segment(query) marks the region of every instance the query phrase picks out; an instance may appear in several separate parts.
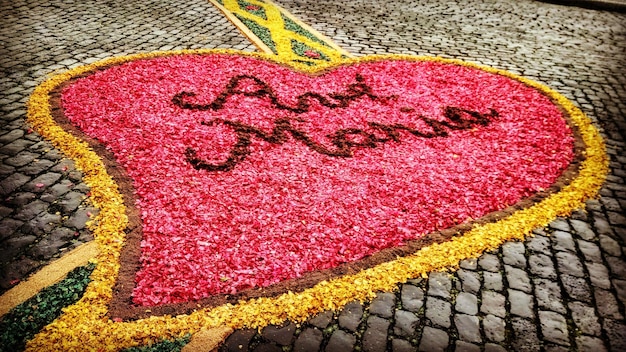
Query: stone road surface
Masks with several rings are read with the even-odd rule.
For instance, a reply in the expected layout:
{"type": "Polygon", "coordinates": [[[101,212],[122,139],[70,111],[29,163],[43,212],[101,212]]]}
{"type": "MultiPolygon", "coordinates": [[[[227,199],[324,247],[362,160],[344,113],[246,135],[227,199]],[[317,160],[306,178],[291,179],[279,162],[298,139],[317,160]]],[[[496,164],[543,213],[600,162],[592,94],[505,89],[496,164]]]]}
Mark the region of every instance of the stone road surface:
{"type": "MultiPolygon", "coordinates": [[[[353,54],[400,53],[458,58],[507,70],[553,87],[577,104],[601,128],[610,156],[610,175],[598,198],[566,219],[558,219],[523,243],[510,243],[475,260],[466,260],[455,273],[432,273],[428,279],[413,279],[394,293],[382,293],[370,303],[350,303],[341,312],[327,312],[301,324],[287,323],[261,330],[237,330],[220,349],[224,351],[416,351],[626,351],[626,182],[626,14],[563,6],[528,0],[408,1],[381,1],[281,0],[281,5],[353,54]]],[[[25,125],[25,103],[33,88],[51,73],[109,57],[140,52],[188,48],[231,48],[249,51],[257,50],[214,8],[205,0],[159,0],[133,1],[3,0],[0,7],[0,294],[64,252],[92,238],[84,223],[98,211],[90,206],[88,190],[75,166],[25,125]]]]}

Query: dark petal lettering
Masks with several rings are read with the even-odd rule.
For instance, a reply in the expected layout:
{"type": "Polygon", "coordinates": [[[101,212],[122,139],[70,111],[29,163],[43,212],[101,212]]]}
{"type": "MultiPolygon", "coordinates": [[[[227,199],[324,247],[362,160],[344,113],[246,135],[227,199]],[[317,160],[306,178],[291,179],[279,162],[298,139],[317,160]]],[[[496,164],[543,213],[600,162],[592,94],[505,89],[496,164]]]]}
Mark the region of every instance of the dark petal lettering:
{"type": "MultiPolygon", "coordinates": [[[[225,162],[214,164],[202,160],[194,149],[188,148],[185,152],[186,159],[195,169],[210,171],[230,171],[250,154],[250,145],[254,137],[271,144],[282,145],[288,141],[288,133],[295,140],[301,142],[313,151],[332,157],[348,158],[353,156],[354,149],[363,148],[376,148],[381,144],[391,141],[401,142],[401,132],[404,131],[418,138],[448,138],[450,131],[466,130],[481,126],[486,126],[499,116],[498,112],[491,108],[487,114],[452,106],[448,106],[443,109],[444,120],[438,120],[420,115],[415,116],[415,121],[422,121],[431,131],[424,131],[401,124],[386,124],[374,122],[367,122],[368,130],[353,128],[340,129],[326,136],[330,141],[334,149],[329,148],[315,141],[305,132],[294,127],[288,118],[275,119],[274,126],[270,132],[241,122],[222,119],[201,122],[202,125],[211,126],[223,124],[231,128],[238,138],[225,162]]],[[[288,111],[298,114],[309,112],[313,101],[331,109],[348,107],[349,103],[364,96],[384,104],[397,99],[395,95],[384,97],[378,97],[366,83],[362,75],[356,74],[356,82],[348,85],[345,93],[331,93],[326,96],[313,92],[307,92],[298,96],[296,106],[289,106],[280,101],[270,86],[259,78],[249,75],[239,75],[232,78],[224,90],[210,104],[196,104],[188,101],[196,97],[195,93],[182,91],[172,98],[172,103],[184,109],[202,111],[222,109],[231,96],[241,95],[263,99],[268,99],[275,109],[288,111]],[[243,89],[241,83],[245,80],[252,81],[255,89],[243,89]]],[[[401,107],[400,112],[413,114],[416,110],[411,107],[401,107]]]]}

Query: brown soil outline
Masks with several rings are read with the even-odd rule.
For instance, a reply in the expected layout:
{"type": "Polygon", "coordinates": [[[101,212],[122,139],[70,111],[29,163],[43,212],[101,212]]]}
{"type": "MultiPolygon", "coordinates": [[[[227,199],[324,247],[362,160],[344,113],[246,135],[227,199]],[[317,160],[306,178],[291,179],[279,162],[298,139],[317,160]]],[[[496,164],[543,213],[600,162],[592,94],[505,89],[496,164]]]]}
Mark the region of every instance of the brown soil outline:
{"type": "MultiPolygon", "coordinates": [[[[580,164],[585,158],[584,153],[585,145],[577,125],[573,123],[568,113],[555,100],[540,91],[539,92],[550,99],[554,105],[558,107],[571,130],[574,138],[574,158],[555,183],[547,189],[504,209],[490,213],[478,219],[457,225],[451,228],[431,233],[421,239],[409,241],[405,245],[386,249],[354,262],[342,264],[334,268],[306,273],[302,277],[283,281],[267,287],[244,290],[233,295],[227,294],[219,294],[196,301],[154,306],[140,306],[132,303],[132,292],[135,285],[135,275],[141,266],[139,259],[141,255],[142,224],[139,211],[135,206],[136,197],[132,185],[132,181],[123,168],[117,164],[114,155],[96,140],[83,133],[64,116],[60,97],[62,90],[76,80],[115,65],[97,68],[66,81],[54,88],[50,94],[51,114],[56,123],[66,131],[80,140],[86,141],[102,160],[109,174],[117,184],[124,199],[128,221],[125,243],[120,255],[120,267],[109,306],[109,317],[122,319],[128,321],[154,316],[188,314],[198,309],[214,307],[229,303],[234,304],[242,300],[261,297],[274,297],[287,292],[300,292],[322,281],[353,274],[400,257],[412,254],[422,248],[432,244],[445,242],[454,237],[462,235],[476,225],[496,222],[505,218],[520,210],[528,208],[553,194],[557,193],[577,177],[580,164]]],[[[338,64],[328,69],[310,75],[315,76],[321,75],[342,65],[338,64]]],[[[257,58],[278,65],[282,64],[266,58],[257,58]]],[[[386,60],[383,56],[378,61],[386,60]]],[[[211,53],[201,55],[216,55],[211,53]]]]}

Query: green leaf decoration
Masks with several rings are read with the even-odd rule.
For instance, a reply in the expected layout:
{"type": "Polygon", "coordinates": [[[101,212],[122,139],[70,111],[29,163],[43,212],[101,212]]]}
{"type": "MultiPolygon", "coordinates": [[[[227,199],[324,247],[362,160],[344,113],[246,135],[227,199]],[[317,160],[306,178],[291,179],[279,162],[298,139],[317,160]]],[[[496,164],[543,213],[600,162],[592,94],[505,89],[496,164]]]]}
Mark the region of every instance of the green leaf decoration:
{"type": "Polygon", "coordinates": [[[262,26],[255,22],[238,15],[235,15],[238,19],[256,35],[274,54],[278,54],[276,49],[275,44],[272,39],[270,30],[262,26]]]}
{"type": "Polygon", "coordinates": [[[63,308],[75,303],[82,297],[87,286],[91,280],[90,276],[95,267],[94,263],[76,268],[69,273],[64,280],[42,290],[32,298],[14,308],[0,319],[0,351],[12,352],[24,350],[26,342],[61,314],[63,308]]]}

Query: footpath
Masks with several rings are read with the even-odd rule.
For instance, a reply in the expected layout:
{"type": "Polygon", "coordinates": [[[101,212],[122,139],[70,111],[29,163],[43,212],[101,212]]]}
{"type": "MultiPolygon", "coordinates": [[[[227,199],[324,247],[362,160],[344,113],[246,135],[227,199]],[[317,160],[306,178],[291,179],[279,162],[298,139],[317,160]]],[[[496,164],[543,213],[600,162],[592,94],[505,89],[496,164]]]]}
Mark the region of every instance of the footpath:
{"type": "MultiPolygon", "coordinates": [[[[323,313],[303,323],[288,322],[260,330],[237,330],[219,348],[223,351],[417,351],[626,351],[626,132],[626,15],[620,10],[610,11],[532,1],[350,1],[284,0],[280,5],[355,56],[389,53],[434,56],[460,59],[503,69],[551,86],[576,104],[601,130],[610,159],[610,172],[600,196],[568,218],[557,219],[524,242],[507,243],[498,250],[461,263],[460,270],[411,280],[395,292],[379,294],[372,302],[348,304],[342,311],[323,313]]],[[[17,0],[0,4],[0,268],[0,294],[70,250],[94,239],[84,224],[98,211],[90,204],[88,187],[73,164],[26,125],[26,102],[31,92],[47,75],[114,56],[161,50],[220,48],[253,51],[257,49],[216,8],[206,1],[51,1],[17,0]]]]}

